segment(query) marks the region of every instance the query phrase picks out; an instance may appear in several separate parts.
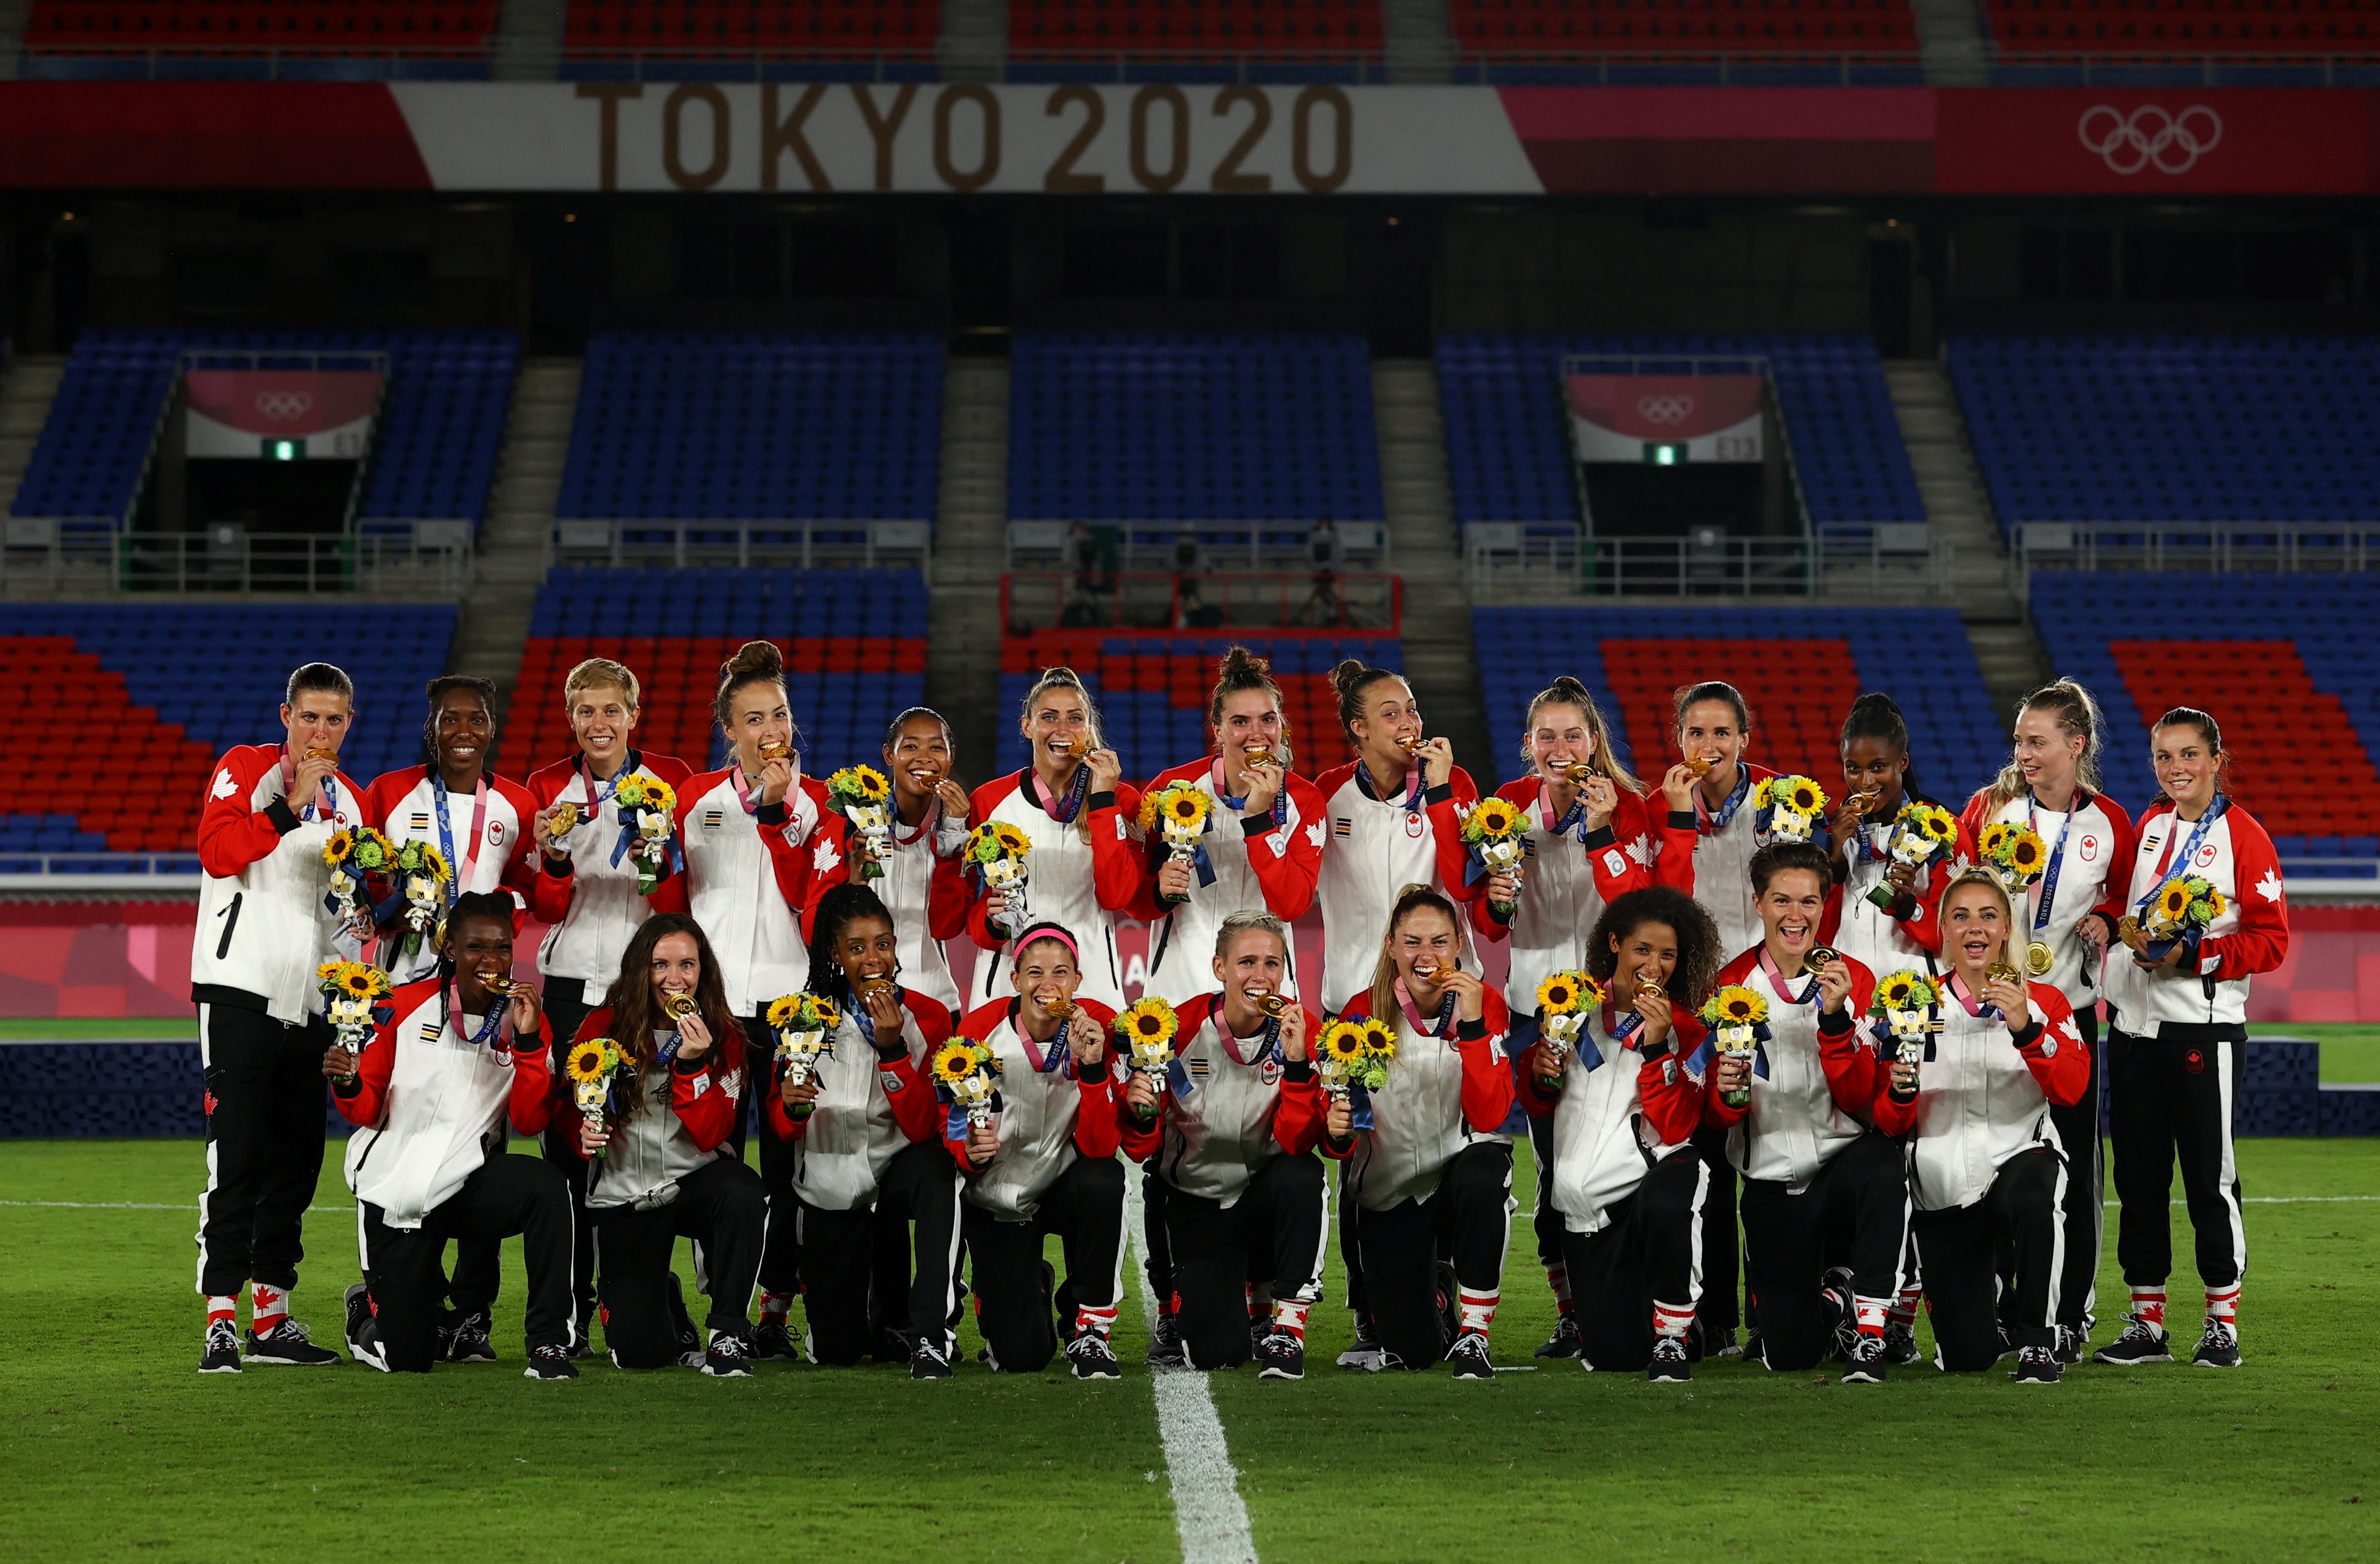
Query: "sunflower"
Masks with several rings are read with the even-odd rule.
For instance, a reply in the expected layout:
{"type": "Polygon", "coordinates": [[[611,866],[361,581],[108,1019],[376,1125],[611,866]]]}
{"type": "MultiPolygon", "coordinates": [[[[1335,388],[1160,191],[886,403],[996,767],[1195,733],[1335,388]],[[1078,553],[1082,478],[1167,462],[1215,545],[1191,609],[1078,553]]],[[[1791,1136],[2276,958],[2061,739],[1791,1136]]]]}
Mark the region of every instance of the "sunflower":
{"type": "Polygon", "coordinates": [[[372,998],[379,987],[374,971],[358,964],[348,964],[347,968],[339,976],[340,986],[346,994],[357,999],[372,998]]]}
{"type": "Polygon", "coordinates": [[[1031,844],[1030,839],[1018,828],[1006,822],[994,822],[992,829],[995,840],[1009,856],[1018,856],[1029,852],[1031,844]]]}
{"type": "Polygon", "coordinates": [[[1979,851],[1987,856],[1998,857],[2006,839],[2014,828],[2007,822],[1994,821],[1984,826],[1978,841],[1979,851]]]}
{"type": "Polygon", "coordinates": [[[787,1028],[793,1022],[800,1011],[800,995],[782,996],[771,1002],[766,1012],[766,1022],[772,1029],[781,1030],[787,1028]]]}
{"type": "Polygon", "coordinates": [[[1166,803],[1166,812],[1172,821],[1184,825],[1196,824],[1206,818],[1207,809],[1203,795],[1194,789],[1171,789],[1166,803]]]}
{"type": "Polygon", "coordinates": [[[1500,837],[1510,833],[1518,825],[1518,815],[1510,803],[1502,798],[1492,796],[1477,804],[1473,812],[1473,819],[1484,834],[1500,837]]]}
{"type": "Polygon", "coordinates": [[[1883,991],[1888,1003],[1894,1009],[1909,1008],[1914,987],[1911,979],[1903,976],[1889,980],[1883,991]]]}
{"type": "Polygon", "coordinates": [[[323,847],[323,857],[326,864],[334,867],[345,863],[352,855],[355,845],[355,834],[349,830],[339,830],[333,833],[323,847]]]}
{"type": "Polygon", "coordinates": [[[1797,779],[1789,790],[1788,804],[1794,813],[1804,815],[1814,815],[1823,808],[1826,802],[1826,794],[1815,782],[1805,779],[1797,779]]]}
{"type": "Polygon", "coordinates": [[[855,768],[856,784],[861,794],[871,803],[881,803],[889,794],[889,784],[886,778],[872,768],[864,765],[855,768]]]}
{"type": "Polygon", "coordinates": [[[350,964],[338,960],[322,963],[317,969],[318,983],[327,988],[339,984],[350,964]]]}
{"type": "Polygon", "coordinates": [[[589,1084],[600,1080],[603,1077],[610,1050],[609,1039],[590,1038],[577,1044],[566,1057],[566,1073],[575,1084],[589,1084]]]}
{"type": "Polygon", "coordinates": [[[436,847],[423,842],[420,845],[422,870],[436,879],[446,879],[450,873],[445,859],[436,847]]]}
{"type": "Polygon", "coordinates": [[[1135,822],[1144,834],[1154,827],[1160,794],[1153,791],[1142,796],[1135,822]]]}
{"type": "Polygon", "coordinates": [[[1365,1048],[1362,1028],[1353,1022],[1334,1022],[1325,1029],[1320,1040],[1323,1051],[1333,1061],[1345,1065],[1362,1059],[1365,1048]]]}
{"type": "Polygon", "coordinates": [[[2209,923],[2224,915],[2228,903],[2219,891],[2210,889],[2206,891],[2203,903],[2206,919],[2209,923]]]}
{"type": "Polygon", "coordinates": [[[1540,1011],[1547,1015],[1568,1014],[1576,1010],[1581,997],[1579,986],[1569,972],[1558,972],[1546,978],[1538,987],[1536,997],[1540,1011]]]}
{"type": "Polygon", "coordinates": [[[1956,821],[1947,811],[1939,808],[1929,808],[1923,811],[1919,818],[1920,827],[1925,836],[1938,844],[1953,841],[1956,833],[1956,821]]]}
{"type": "Polygon", "coordinates": [[[1135,1002],[1118,1019],[1117,1029],[1135,1042],[1143,1044],[1161,1042],[1174,1036],[1178,1026],[1177,1017],[1170,1005],[1160,998],[1150,996],[1135,1002]]]}
{"type": "Polygon", "coordinates": [[[2176,883],[2168,886],[2161,894],[2158,912],[2168,921],[2178,921],[2185,915],[2192,899],[2191,892],[2186,885],[2176,883]]]}
{"type": "Polygon", "coordinates": [[[1394,1033],[1381,1021],[1367,1018],[1358,1024],[1365,1050],[1370,1056],[1384,1061],[1392,1060],[1397,1052],[1394,1033]]]}
{"type": "Polygon", "coordinates": [[[839,1026],[842,1018],[839,1008],[831,1000],[822,997],[812,997],[811,1007],[814,1017],[820,1028],[830,1030],[839,1026]]]}
{"type": "Polygon", "coordinates": [[[931,1066],[935,1078],[946,1085],[954,1085],[975,1073],[978,1059],[974,1044],[964,1038],[953,1038],[941,1046],[933,1055],[931,1066]]]}
{"type": "Polygon", "coordinates": [[[2015,837],[2008,843],[2007,853],[2010,865],[2018,870],[2029,872],[2042,865],[2045,849],[2039,839],[2028,832],[2015,837]]]}

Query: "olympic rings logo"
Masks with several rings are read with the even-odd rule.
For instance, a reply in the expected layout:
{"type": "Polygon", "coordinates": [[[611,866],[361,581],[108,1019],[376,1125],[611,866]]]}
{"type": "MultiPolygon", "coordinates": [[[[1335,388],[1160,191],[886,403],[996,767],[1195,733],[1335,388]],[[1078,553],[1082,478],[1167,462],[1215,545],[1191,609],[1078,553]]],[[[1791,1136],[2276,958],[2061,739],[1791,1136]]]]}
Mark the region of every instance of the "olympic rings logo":
{"type": "Polygon", "coordinates": [[[1670,395],[1647,395],[1637,400],[1636,410],[1648,422],[1659,425],[1674,425],[1682,423],[1694,414],[1695,407],[1694,397],[1684,394],[1670,395]]]}
{"type": "Polygon", "coordinates": [[[259,412],[268,419],[291,420],[303,417],[314,406],[315,398],[311,393],[300,391],[285,392],[260,392],[255,398],[255,405],[259,412]]]}
{"type": "Polygon", "coordinates": [[[2106,103],[2086,110],[2078,123],[2078,135],[2085,149],[2101,157],[2114,173],[2128,176],[2151,166],[2168,175],[2181,175],[2221,144],[2224,125],[2215,109],[2195,104],[2176,115],[2157,105],[2142,105],[2128,115],[2106,103]]]}

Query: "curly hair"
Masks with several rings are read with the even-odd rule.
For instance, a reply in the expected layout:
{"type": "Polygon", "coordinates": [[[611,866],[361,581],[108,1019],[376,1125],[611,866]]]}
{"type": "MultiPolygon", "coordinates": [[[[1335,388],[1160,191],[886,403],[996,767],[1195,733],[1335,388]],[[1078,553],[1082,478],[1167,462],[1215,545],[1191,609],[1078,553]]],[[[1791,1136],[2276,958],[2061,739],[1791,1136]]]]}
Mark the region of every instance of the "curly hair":
{"type": "Polygon", "coordinates": [[[1690,1010],[1698,1008],[1710,993],[1721,962],[1718,933],[1708,913],[1690,896],[1671,887],[1655,885],[1626,893],[1608,904],[1592,935],[1587,956],[1587,972],[1598,982],[1609,983],[1618,968],[1617,946],[1642,926],[1657,923],[1670,927],[1678,941],[1678,961],[1665,987],[1673,1001],[1690,1010]]]}
{"type": "Polygon", "coordinates": [[[847,1006],[852,996],[848,978],[833,953],[846,927],[863,918],[877,918],[897,930],[895,920],[876,891],[861,884],[845,880],[828,889],[818,901],[809,948],[810,962],[808,990],[847,1006]]]}

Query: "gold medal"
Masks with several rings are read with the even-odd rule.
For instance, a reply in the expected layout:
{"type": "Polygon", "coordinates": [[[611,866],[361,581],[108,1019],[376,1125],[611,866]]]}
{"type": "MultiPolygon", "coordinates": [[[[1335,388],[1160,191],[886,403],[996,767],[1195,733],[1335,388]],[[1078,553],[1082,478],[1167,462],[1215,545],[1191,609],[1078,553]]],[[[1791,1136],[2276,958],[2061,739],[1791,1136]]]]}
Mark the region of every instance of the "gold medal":
{"type": "Polygon", "coordinates": [[[552,836],[557,837],[568,834],[577,828],[579,818],[579,806],[572,801],[556,805],[550,818],[549,830],[552,836]]]}
{"type": "Polygon", "coordinates": [[[1812,948],[1805,957],[1805,967],[1815,973],[1842,958],[1838,951],[1823,945],[1816,945],[1812,948]]]}
{"type": "Polygon", "coordinates": [[[2054,964],[2054,954],[2050,946],[2046,942],[2035,940],[2029,943],[2026,953],[2026,968],[2033,976],[2046,976],[2050,971],[2054,964]]]}
{"type": "Polygon", "coordinates": [[[1258,1009],[1269,1017],[1279,1017],[1288,1010],[1292,1002],[1281,995],[1269,993],[1257,998],[1255,1001],[1258,1009]]]}
{"type": "Polygon", "coordinates": [[[671,993],[664,996],[663,1008],[671,1019],[682,1021],[695,1015],[698,1011],[698,1000],[690,993],[671,993]]]}
{"type": "Polygon", "coordinates": [[[2022,975],[2014,964],[2001,961],[1989,964],[1985,969],[1983,975],[1986,982],[2022,982],[2022,975]]]}

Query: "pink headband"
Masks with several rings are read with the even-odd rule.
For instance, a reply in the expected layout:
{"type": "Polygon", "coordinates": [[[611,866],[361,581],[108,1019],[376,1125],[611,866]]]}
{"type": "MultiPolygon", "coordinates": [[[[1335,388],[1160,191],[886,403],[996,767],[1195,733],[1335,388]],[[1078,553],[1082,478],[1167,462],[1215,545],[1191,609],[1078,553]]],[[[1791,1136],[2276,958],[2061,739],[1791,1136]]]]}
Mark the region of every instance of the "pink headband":
{"type": "Polygon", "coordinates": [[[1079,971],[1083,965],[1078,946],[1073,936],[1062,927],[1054,923],[1042,923],[1031,927],[1016,940],[1012,958],[1012,974],[1021,966],[1023,954],[1029,945],[1044,940],[1053,940],[1064,946],[1079,971]]]}

